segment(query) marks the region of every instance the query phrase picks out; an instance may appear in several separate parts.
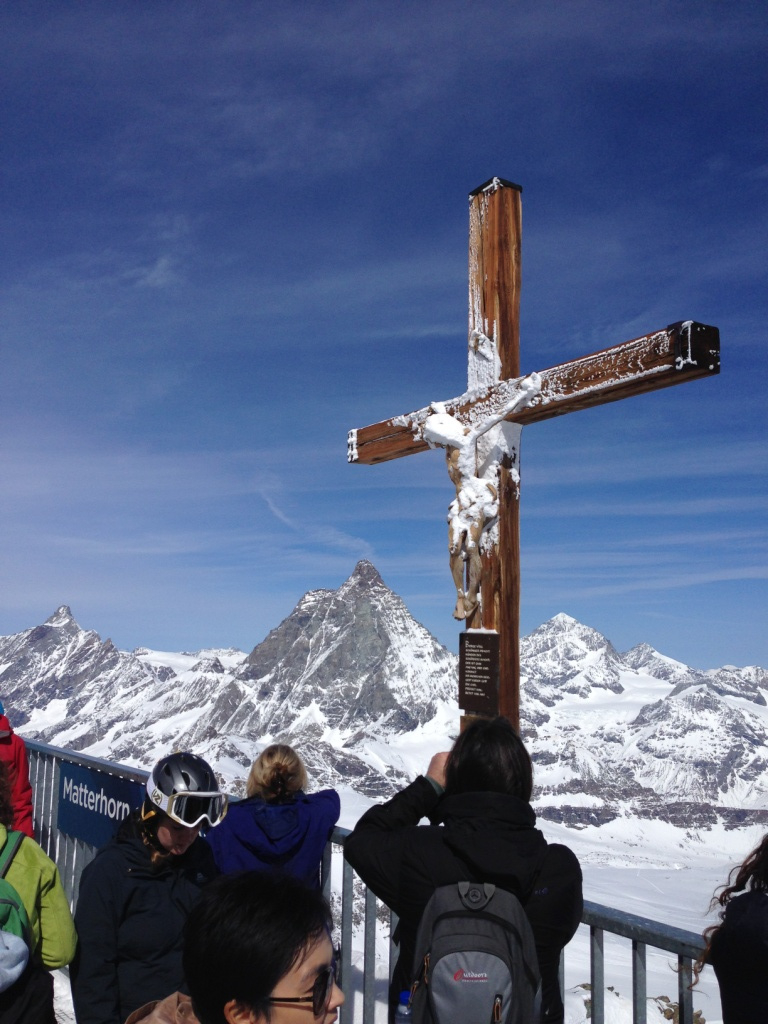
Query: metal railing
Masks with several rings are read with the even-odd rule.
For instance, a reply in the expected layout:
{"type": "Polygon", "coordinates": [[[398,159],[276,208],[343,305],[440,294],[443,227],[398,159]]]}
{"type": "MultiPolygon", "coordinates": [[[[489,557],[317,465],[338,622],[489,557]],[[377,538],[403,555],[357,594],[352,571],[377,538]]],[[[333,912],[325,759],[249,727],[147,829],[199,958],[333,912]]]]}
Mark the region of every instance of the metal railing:
{"type": "MultiPolygon", "coordinates": [[[[691,981],[693,963],[703,947],[701,935],[590,902],[585,901],[582,922],[590,928],[590,1020],[596,1024],[605,1024],[605,972],[604,939],[606,932],[631,941],[633,1024],[647,1024],[646,954],[648,948],[666,951],[677,958],[679,1024],[693,1024],[691,981]]],[[[386,998],[386,977],[377,994],[376,949],[379,904],[374,894],[357,879],[350,865],[342,857],[348,830],[336,827],[331,835],[321,866],[322,889],[334,908],[334,919],[340,919],[341,971],[348,999],[341,1009],[342,1024],[351,1024],[353,1016],[367,1024],[374,1024],[376,1003],[386,998]],[[353,962],[353,932],[363,932],[362,970],[353,962]],[[362,1002],[362,1014],[355,1012],[358,995],[362,1002]],[[358,889],[363,899],[355,899],[358,889]]],[[[56,863],[73,909],[77,902],[81,873],[96,854],[96,848],[58,830],[59,764],[68,763],[125,779],[145,783],[148,772],[26,739],[33,792],[34,832],[41,846],[56,863]]],[[[396,956],[396,947],[390,940],[389,957],[390,977],[396,956]]],[[[389,934],[393,934],[397,916],[389,912],[389,934]]],[[[561,957],[560,976],[562,989],[564,976],[564,957],[561,957]]]]}

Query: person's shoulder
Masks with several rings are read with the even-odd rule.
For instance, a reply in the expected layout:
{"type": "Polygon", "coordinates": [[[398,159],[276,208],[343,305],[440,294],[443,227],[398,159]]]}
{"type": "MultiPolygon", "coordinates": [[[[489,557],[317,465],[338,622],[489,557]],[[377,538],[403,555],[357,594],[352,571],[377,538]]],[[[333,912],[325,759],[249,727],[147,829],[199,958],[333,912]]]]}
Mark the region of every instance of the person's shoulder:
{"type": "Polygon", "coordinates": [[[572,874],[576,875],[580,878],[582,873],[580,863],[575,853],[567,845],[556,843],[547,843],[542,860],[542,870],[572,874]]]}
{"type": "Polygon", "coordinates": [[[16,868],[29,875],[35,874],[40,877],[52,876],[56,871],[56,865],[35,840],[24,835],[22,840],[17,849],[9,869],[11,871],[16,868]]]}
{"type": "Polygon", "coordinates": [[[340,808],[340,798],[337,791],[329,788],[308,794],[304,794],[304,800],[310,803],[317,804],[326,804],[332,807],[340,808]]]}
{"type": "Polygon", "coordinates": [[[331,788],[302,796],[302,799],[308,815],[315,820],[317,827],[324,829],[333,827],[339,819],[341,809],[339,794],[331,788]]]}
{"type": "Polygon", "coordinates": [[[749,890],[732,897],[726,904],[721,924],[712,935],[709,962],[719,971],[730,971],[738,962],[740,970],[749,971],[755,968],[764,971],[766,952],[768,948],[768,893],[758,890],[749,890]]]}
{"type": "Polygon", "coordinates": [[[725,923],[731,926],[736,924],[741,925],[747,922],[751,924],[758,923],[762,930],[768,933],[768,892],[761,890],[747,890],[731,898],[726,905],[724,919],[725,923]]]}
{"type": "Polygon", "coordinates": [[[33,860],[42,863],[47,863],[55,867],[55,863],[46,853],[42,848],[37,841],[23,833],[23,838],[19,846],[16,856],[33,860]]]}
{"type": "Polygon", "coordinates": [[[93,859],[83,870],[83,879],[87,876],[92,879],[100,876],[128,870],[133,865],[150,863],[150,853],[141,841],[129,835],[118,834],[114,836],[104,845],[98,849],[93,859]]]}
{"type": "Polygon", "coordinates": [[[155,1000],[148,1003],[133,1012],[127,1019],[125,1024],[179,1024],[199,1024],[192,1007],[190,997],[177,991],[163,1000],[155,1000]]]}

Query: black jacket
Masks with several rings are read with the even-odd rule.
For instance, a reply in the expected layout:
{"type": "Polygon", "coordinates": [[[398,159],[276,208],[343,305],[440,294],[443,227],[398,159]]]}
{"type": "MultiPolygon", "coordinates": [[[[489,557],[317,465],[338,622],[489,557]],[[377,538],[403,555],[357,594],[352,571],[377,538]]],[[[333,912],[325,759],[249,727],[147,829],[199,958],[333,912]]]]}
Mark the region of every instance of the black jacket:
{"type": "Polygon", "coordinates": [[[182,956],[182,926],[202,887],[217,874],[209,845],[198,837],[184,856],[168,858],[158,869],[151,866],[150,851],[139,836],[135,818],[124,821],[115,837],[99,852],[82,874],[75,918],[79,941],[78,953],[70,971],[74,1006],[78,1024],[122,1024],[132,1011],[183,987],[182,956]]]}
{"type": "Polygon", "coordinates": [[[560,951],[572,937],[580,921],[582,909],[582,876],[577,858],[565,845],[549,845],[535,825],[535,815],[529,804],[505,794],[484,792],[440,797],[429,780],[421,776],[391,800],[367,811],[345,843],[345,856],[363,880],[400,918],[400,954],[390,991],[390,1005],[401,990],[410,987],[416,932],[422,912],[435,888],[465,879],[496,884],[520,897],[532,926],[542,979],[542,1020],[550,1024],[563,1021],[563,1008],[559,990],[558,971],[560,951]],[[425,816],[433,823],[424,827],[417,824],[425,816]]]}
{"type": "Polygon", "coordinates": [[[748,891],[733,898],[727,903],[723,923],[713,936],[708,961],[712,964],[719,984],[724,1024],[754,1024],[768,1019],[768,893],[761,891],[748,891]]]}

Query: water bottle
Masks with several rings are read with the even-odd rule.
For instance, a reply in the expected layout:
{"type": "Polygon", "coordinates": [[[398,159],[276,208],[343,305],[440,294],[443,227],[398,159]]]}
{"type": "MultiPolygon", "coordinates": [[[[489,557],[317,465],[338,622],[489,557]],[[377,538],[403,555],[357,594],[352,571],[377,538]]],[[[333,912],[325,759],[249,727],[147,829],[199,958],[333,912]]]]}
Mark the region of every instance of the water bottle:
{"type": "Polygon", "coordinates": [[[395,1024],[411,1024],[413,1017],[412,1009],[409,1004],[410,998],[410,990],[404,990],[400,993],[399,1002],[394,1017],[395,1024]]]}

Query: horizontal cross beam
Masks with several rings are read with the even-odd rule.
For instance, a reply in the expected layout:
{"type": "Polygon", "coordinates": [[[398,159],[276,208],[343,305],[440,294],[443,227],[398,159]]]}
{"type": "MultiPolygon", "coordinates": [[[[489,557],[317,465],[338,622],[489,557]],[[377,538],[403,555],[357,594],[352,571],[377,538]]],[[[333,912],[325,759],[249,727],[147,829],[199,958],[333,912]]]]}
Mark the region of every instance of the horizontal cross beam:
{"type": "MultiPolygon", "coordinates": [[[[524,425],[530,423],[719,373],[719,332],[717,328],[690,321],[685,321],[601,351],[540,371],[541,390],[528,406],[508,414],[504,419],[524,425]]],[[[423,438],[423,425],[433,409],[429,406],[412,413],[349,432],[348,461],[371,465],[405,456],[434,447],[423,438]]],[[[499,382],[477,393],[467,393],[442,404],[447,412],[469,427],[475,426],[502,412],[520,385],[517,378],[499,382]]]]}

